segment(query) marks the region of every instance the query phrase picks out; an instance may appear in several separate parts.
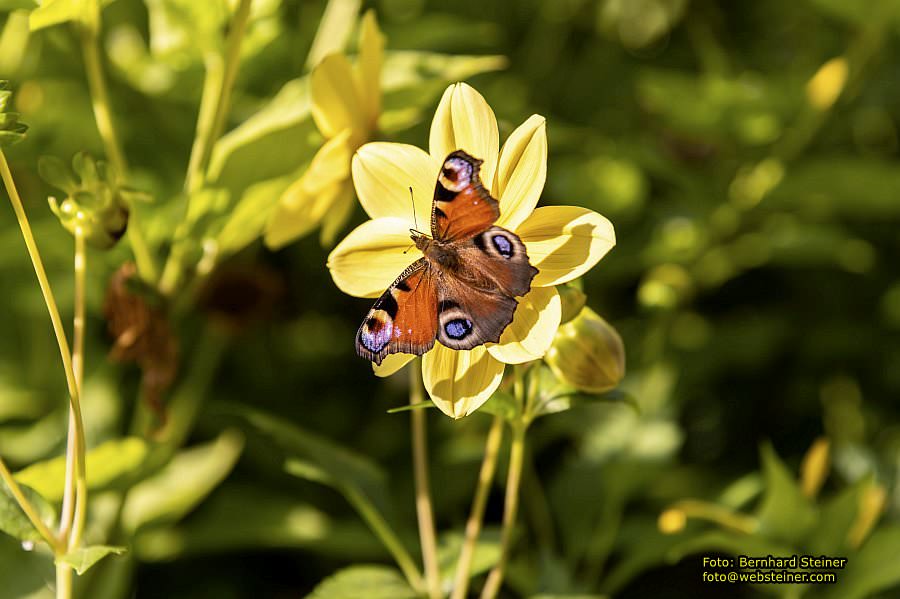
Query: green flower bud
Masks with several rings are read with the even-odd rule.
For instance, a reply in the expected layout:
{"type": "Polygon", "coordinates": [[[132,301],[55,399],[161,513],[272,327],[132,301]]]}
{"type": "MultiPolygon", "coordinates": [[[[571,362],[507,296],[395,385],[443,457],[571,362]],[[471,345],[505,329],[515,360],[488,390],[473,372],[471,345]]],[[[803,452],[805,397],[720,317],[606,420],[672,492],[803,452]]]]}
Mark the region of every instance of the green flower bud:
{"type": "Polygon", "coordinates": [[[588,307],[584,307],[576,318],[560,326],[551,347],[543,358],[559,379],[569,385],[583,391],[597,393],[608,391],[616,387],[625,374],[625,352],[623,343],[617,331],[601,317],[588,307]]]}
{"type": "Polygon", "coordinates": [[[561,323],[566,323],[579,315],[586,302],[587,296],[579,287],[571,284],[560,285],[556,287],[561,299],[562,312],[561,323]]]}
{"type": "Polygon", "coordinates": [[[8,88],[8,82],[0,79],[0,148],[9,146],[23,139],[28,126],[18,121],[19,115],[18,113],[7,111],[7,105],[12,93],[8,88]]]}
{"type": "Polygon", "coordinates": [[[128,222],[128,198],[136,193],[119,185],[114,168],[101,161],[94,161],[88,154],[80,153],[73,158],[74,177],[65,164],[56,157],[41,157],[38,166],[39,174],[48,183],[65,191],[66,197],[60,201],[53,197],[48,198],[50,206],[64,227],[74,235],[79,227],[87,243],[99,249],[110,249],[125,234],[128,222]]]}

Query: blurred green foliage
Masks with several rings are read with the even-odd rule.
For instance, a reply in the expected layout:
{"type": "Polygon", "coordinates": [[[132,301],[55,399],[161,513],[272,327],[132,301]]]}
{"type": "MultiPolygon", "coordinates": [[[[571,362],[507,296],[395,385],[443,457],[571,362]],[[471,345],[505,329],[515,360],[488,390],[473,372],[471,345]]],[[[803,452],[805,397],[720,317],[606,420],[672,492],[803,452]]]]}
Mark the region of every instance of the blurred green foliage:
{"type": "MultiPolygon", "coordinates": [[[[547,399],[547,413],[529,431],[520,528],[504,592],[511,597],[892,597],[900,584],[894,557],[900,553],[900,419],[900,272],[897,265],[899,205],[900,4],[894,0],[841,1],[589,0],[380,0],[372,2],[387,41],[380,138],[422,144],[436,99],[448,82],[470,77],[498,114],[502,137],[533,112],[546,116],[551,146],[545,203],[583,205],[603,213],[616,224],[618,247],[582,282],[588,305],[618,328],[628,353],[627,380],[609,402],[547,399]],[[699,555],[794,553],[848,556],[835,586],[714,586],[701,583],[699,555]],[[830,459],[815,472],[800,464],[815,439],[828,437],[830,459]]],[[[136,206],[154,251],[174,246],[200,276],[173,307],[182,373],[168,395],[165,426],[140,399],[138,369],[111,365],[102,301],[109,275],[131,255],[126,245],[89,253],[87,368],[84,404],[93,497],[87,535],[96,545],[71,558],[83,566],[125,545],[128,553],[103,560],[78,580],[81,597],[302,597],[415,597],[369,528],[375,518],[416,555],[407,414],[386,412],[406,402],[403,381],[374,379],[369,365],[352,354],[352,334],[369,303],[342,296],[325,272],[325,249],[314,236],[274,253],[258,242],[267,212],[323,141],[310,116],[307,73],[325,2],[254,0],[226,133],[211,151],[211,184],[192,195],[187,216],[182,185],[194,135],[206,56],[222,48],[229,3],[177,0],[103,1],[101,35],[113,113],[132,172],[128,185],[152,198],[136,206]]],[[[31,0],[1,1],[0,78],[13,81],[12,106],[30,130],[7,152],[61,307],[72,306],[72,242],[45,202],[55,191],[37,175],[41,156],[104,155],[79,54],[76,1],[31,0]]],[[[11,211],[0,208],[3,334],[0,338],[0,452],[28,486],[57,501],[68,403],[46,314],[11,211]]],[[[489,418],[480,413],[454,423],[430,410],[434,506],[445,552],[453,554],[468,511],[489,418]]],[[[51,558],[20,548],[34,540],[4,491],[1,500],[0,597],[50,597],[51,558]]],[[[485,532],[474,569],[481,573],[497,559],[496,531],[485,532]]],[[[354,42],[352,22],[334,17],[327,32],[336,49],[354,42]]],[[[488,502],[488,521],[499,522],[502,488],[488,502]]],[[[503,413],[500,395],[483,410],[503,413]]]]}

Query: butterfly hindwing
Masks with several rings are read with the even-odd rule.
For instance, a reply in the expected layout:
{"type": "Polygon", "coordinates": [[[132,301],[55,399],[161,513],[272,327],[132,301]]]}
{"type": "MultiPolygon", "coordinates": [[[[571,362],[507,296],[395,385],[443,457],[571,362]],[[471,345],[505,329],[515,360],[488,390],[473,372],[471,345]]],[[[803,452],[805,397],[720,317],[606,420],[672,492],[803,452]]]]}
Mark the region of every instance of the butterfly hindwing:
{"type": "Polygon", "coordinates": [[[493,227],[464,241],[456,242],[460,263],[466,266],[460,273],[473,277],[471,284],[476,287],[497,290],[508,296],[523,296],[531,289],[531,282],[538,271],[530,265],[525,245],[516,234],[498,226],[493,227]]]}
{"type": "Polygon", "coordinates": [[[374,304],[356,335],[356,347],[358,355],[379,364],[387,355],[400,352],[420,355],[432,348],[436,337],[437,327],[438,296],[434,274],[426,259],[422,258],[406,269],[374,304]]]}
{"type": "Polygon", "coordinates": [[[437,338],[440,343],[449,348],[459,350],[467,350],[489,342],[498,342],[504,329],[512,322],[517,303],[515,299],[500,293],[470,287],[460,280],[451,280],[439,290],[440,298],[438,306],[438,325],[437,338]]]}
{"type": "Polygon", "coordinates": [[[447,156],[443,164],[436,184],[432,208],[431,232],[434,239],[444,241],[464,239],[481,232],[490,227],[499,217],[499,204],[482,185],[479,174],[482,161],[474,158],[462,150],[457,150],[447,156]]]}

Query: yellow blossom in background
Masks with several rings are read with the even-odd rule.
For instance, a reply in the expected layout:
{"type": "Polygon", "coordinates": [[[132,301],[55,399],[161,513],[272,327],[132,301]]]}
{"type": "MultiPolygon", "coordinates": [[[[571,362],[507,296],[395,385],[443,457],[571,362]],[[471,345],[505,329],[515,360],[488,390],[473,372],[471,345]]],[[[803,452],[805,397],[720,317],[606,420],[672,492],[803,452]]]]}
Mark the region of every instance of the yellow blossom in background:
{"type": "Polygon", "coordinates": [[[323,243],[330,244],[353,210],[353,191],[350,179],[350,159],[356,149],[368,139],[376,127],[381,108],[381,74],[384,52],[384,40],[373,11],[369,10],[360,21],[359,54],[354,65],[341,53],[329,54],[313,70],[310,77],[313,120],[326,141],[316,154],[304,174],[284,191],[266,226],[265,243],[271,248],[279,248],[321,226],[323,243]]]}
{"type": "MultiPolygon", "coordinates": [[[[512,323],[505,329],[499,341],[465,351],[451,350],[438,343],[423,357],[423,377],[427,391],[437,407],[454,419],[470,414],[483,404],[499,386],[506,366],[540,359],[550,346],[561,320],[561,301],[555,286],[579,277],[595,265],[616,243],[612,224],[601,215],[582,207],[556,206],[536,208],[546,177],[547,147],[545,119],[535,114],[518,127],[500,150],[497,120],[483,97],[467,84],[458,83],[446,89],[432,122],[428,153],[412,145],[378,142],[359,147],[352,161],[352,176],[360,202],[371,219],[353,230],[331,253],[327,263],[335,282],[343,292],[359,297],[378,297],[407,266],[422,256],[419,250],[410,249],[409,228],[429,224],[434,187],[442,162],[449,153],[459,148],[482,160],[481,179],[501,205],[497,224],[514,232],[525,242],[531,264],[539,270],[527,295],[521,298],[512,323]],[[408,191],[413,188],[413,206],[408,191]]],[[[409,354],[393,354],[374,370],[380,376],[389,376],[414,358],[409,354]]]]}

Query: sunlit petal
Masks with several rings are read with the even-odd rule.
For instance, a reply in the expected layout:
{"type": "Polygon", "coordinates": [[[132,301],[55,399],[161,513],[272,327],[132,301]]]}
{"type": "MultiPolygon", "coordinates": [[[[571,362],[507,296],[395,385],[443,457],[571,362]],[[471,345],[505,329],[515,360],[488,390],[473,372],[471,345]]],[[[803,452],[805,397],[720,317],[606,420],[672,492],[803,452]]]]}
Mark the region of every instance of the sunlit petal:
{"type": "Polygon", "coordinates": [[[502,362],[509,364],[517,364],[527,362],[541,358],[551,345],[561,320],[561,301],[555,287],[533,289],[519,301],[513,321],[504,331],[498,344],[492,344],[487,348],[490,354],[502,362]]]}
{"type": "Polygon", "coordinates": [[[538,208],[515,231],[525,243],[530,261],[540,271],[532,282],[533,286],[547,286],[560,284],[581,276],[595,265],[615,244],[615,234],[613,226],[608,219],[586,208],[567,206],[549,206],[538,208]]]}
{"type": "Polygon", "coordinates": [[[328,140],[322,145],[313,158],[307,170],[302,177],[304,189],[309,193],[314,193],[321,188],[342,180],[346,179],[349,173],[349,165],[351,153],[351,149],[348,144],[351,133],[350,129],[344,129],[334,137],[328,140]]]}
{"type": "Polygon", "coordinates": [[[439,104],[432,122],[429,147],[431,156],[439,163],[451,152],[457,149],[461,149],[484,162],[481,168],[481,179],[488,188],[493,183],[499,151],[499,135],[497,122],[494,113],[483,97],[470,86],[464,83],[457,83],[446,90],[439,104]]]}
{"type": "Polygon", "coordinates": [[[333,54],[324,58],[321,63],[314,68],[311,77],[312,114],[318,128],[325,137],[330,138],[348,128],[355,132],[363,131],[364,120],[359,86],[354,76],[349,61],[342,54],[333,54]]]}
{"type": "Polygon", "coordinates": [[[349,193],[349,186],[338,182],[333,182],[310,193],[304,189],[304,179],[301,178],[290,186],[284,193],[268,220],[264,237],[265,244],[270,248],[277,249],[307,234],[319,225],[339,200],[344,199],[349,193]]]}
{"type": "Polygon", "coordinates": [[[329,256],[327,264],[336,285],[345,293],[359,297],[376,297],[383,293],[387,288],[409,264],[421,257],[421,253],[414,247],[405,253],[411,244],[408,230],[409,224],[407,220],[395,218],[379,218],[364,223],[355,229],[335,247],[329,256]]]}
{"type": "Polygon", "coordinates": [[[472,413],[486,401],[497,388],[501,381],[505,365],[492,357],[482,345],[468,351],[451,350],[436,342],[433,349],[424,355],[423,362],[423,376],[426,388],[435,405],[446,414],[454,418],[460,418],[472,413]]]}
{"type": "Polygon", "coordinates": [[[371,218],[392,217],[404,219],[409,229],[414,223],[412,207],[414,199],[416,223],[427,231],[430,220],[431,203],[439,166],[421,149],[411,145],[382,142],[373,142],[360,147],[353,159],[352,164],[353,181],[361,204],[371,218]],[[413,200],[409,196],[412,187],[413,200]]]}
{"type": "Polygon", "coordinates": [[[380,82],[384,51],[385,39],[378,25],[374,10],[368,10],[361,20],[359,41],[358,72],[363,102],[369,122],[369,127],[373,129],[380,112],[381,102],[381,87],[380,82]]]}
{"type": "Polygon", "coordinates": [[[387,377],[393,375],[410,362],[415,359],[416,355],[401,353],[387,355],[380,365],[372,363],[374,374],[379,377],[387,377]]]}
{"type": "Polygon", "coordinates": [[[547,140],[544,116],[532,115],[509,136],[500,153],[496,179],[493,189],[494,196],[499,199],[501,216],[497,224],[513,230],[529,216],[537,204],[545,183],[547,168],[547,140]]]}

